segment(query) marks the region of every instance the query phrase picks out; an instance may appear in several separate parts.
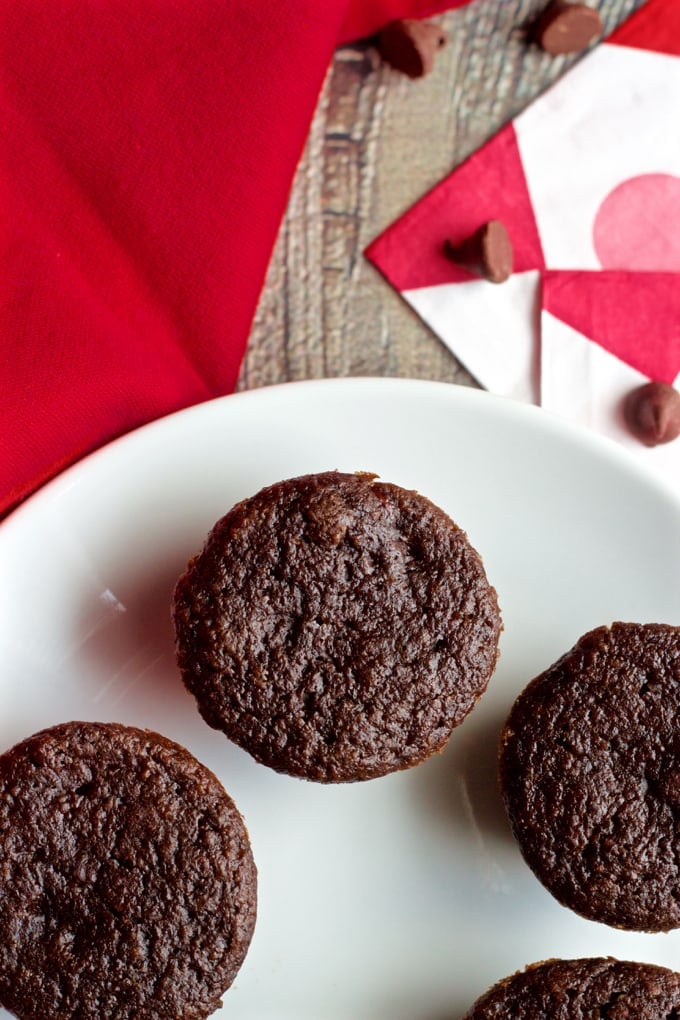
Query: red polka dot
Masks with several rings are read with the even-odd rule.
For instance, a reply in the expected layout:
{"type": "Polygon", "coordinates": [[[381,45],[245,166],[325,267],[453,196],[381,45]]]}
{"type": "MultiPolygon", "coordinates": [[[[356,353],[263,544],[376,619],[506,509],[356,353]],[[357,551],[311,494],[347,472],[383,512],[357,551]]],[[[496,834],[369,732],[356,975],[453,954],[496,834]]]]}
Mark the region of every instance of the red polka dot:
{"type": "Polygon", "coordinates": [[[593,240],[598,259],[604,269],[624,269],[641,271],[680,272],[680,178],[666,174],[647,174],[628,179],[611,191],[603,201],[596,215],[593,230],[593,240]]]}

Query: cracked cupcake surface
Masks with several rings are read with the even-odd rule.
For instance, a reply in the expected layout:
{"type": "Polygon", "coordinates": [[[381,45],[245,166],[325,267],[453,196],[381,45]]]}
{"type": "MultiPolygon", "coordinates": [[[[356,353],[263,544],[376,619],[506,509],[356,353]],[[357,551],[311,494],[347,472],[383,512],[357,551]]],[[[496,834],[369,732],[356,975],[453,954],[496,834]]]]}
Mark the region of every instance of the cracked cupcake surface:
{"type": "Polygon", "coordinates": [[[417,764],[439,750],[485,690],[496,663],[501,623],[495,591],[487,580],[482,561],[462,530],[440,509],[420,494],[377,481],[371,474],[329,472],[281,481],[238,504],[215,525],[206,542],[176,586],[174,610],[178,660],[185,685],[195,695],[202,717],[261,762],[282,772],[324,783],[369,779],[417,764]]]}
{"type": "Polygon", "coordinates": [[[617,623],[588,632],[566,655],[528,685],[516,701],[500,738],[500,771],[503,794],[512,828],[526,862],[546,888],[563,904],[587,918],[625,929],[654,932],[680,927],[680,627],[661,624],[617,623]]]}
{"type": "Polygon", "coordinates": [[[248,950],[256,914],[256,874],[247,834],[238,811],[214,775],[183,748],[157,734],[117,724],[74,722],[36,733],[0,757],[0,1003],[20,1020],[203,1020],[219,1008],[221,996],[231,984],[248,950]]]}
{"type": "Polygon", "coordinates": [[[553,960],[531,965],[523,971],[499,981],[471,1007],[462,1020],[590,1020],[594,1017],[615,1020],[677,1020],[680,1015],[680,974],[655,965],[604,958],[585,958],[568,960],[553,960]]]}

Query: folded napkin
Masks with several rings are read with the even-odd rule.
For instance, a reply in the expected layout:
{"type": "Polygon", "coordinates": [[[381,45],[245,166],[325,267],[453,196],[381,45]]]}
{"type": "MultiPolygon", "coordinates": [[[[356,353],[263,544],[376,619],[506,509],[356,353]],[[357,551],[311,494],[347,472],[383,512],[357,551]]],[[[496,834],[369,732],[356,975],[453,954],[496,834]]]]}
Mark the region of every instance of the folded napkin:
{"type": "Polygon", "coordinates": [[[376,240],[365,253],[486,388],[515,398],[534,402],[616,439],[680,490],[680,441],[649,450],[629,435],[621,420],[621,402],[627,391],[649,379],[674,384],[680,375],[680,137],[675,128],[680,107],[680,4],[675,0],[650,0],[607,39],[376,240]],[[458,244],[489,219],[503,220],[514,245],[514,273],[506,283],[494,284],[476,278],[448,258],[443,249],[444,237],[458,244]]]}
{"type": "Polygon", "coordinates": [[[295,0],[59,0],[0,0],[0,120],[0,198],[3,220],[0,249],[0,514],[62,468],[112,437],[163,414],[232,390],[297,160],[333,48],[340,41],[371,33],[392,17],[426,15],[467,0],[295,0]]]}

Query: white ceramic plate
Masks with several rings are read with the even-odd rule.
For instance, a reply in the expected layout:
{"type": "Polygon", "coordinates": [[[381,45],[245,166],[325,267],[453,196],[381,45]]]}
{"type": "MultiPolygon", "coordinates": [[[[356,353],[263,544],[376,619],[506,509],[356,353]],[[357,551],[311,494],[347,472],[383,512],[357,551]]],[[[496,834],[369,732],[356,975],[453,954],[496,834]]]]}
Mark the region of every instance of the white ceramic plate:
{"type": "Polygon", "coordinates": [[[260,874],[260,913],[250,953],[224,1005],[231,1020],[455,1020],[490,983],[530,962],[548,957],[606,954],[679,966],[680,934],[650,936],[618,932],[581,919],[557,905],[526,868],[508,830],[495,780],[497,732],[518,691],[589,629],[616,619],[680,623],[680,507],[673,496],[642,474],[619,449],[529,408],[468,389],[435,383],[362,379],[295,384],[224,398],[161,420],[106,447],[42,490],[0,528],[0,745],[4,748],[43,726],[75,718],[124,721],[159,730],[183,744],[218,774],[246,817],[260,874]],[[438,503],[467,531],[498,591],[505,624],[500,663],[489,690],[442,755],[415,769],[364,784],[325,787],[275,775],[205,726],[179,680],[173,657],[170,605],[172,584],[215,520],[237,500],[282,477],[334,468],[373,470],[387,480],[417,489],[438,503]]]}

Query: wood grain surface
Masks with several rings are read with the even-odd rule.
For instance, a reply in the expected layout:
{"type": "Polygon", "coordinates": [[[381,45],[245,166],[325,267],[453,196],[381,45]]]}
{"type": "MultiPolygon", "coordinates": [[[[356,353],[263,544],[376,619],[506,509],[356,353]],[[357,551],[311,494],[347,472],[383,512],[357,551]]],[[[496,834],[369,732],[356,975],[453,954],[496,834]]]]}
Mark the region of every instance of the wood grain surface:
{"type": "MultiPolygon", "coordinates": [[[[527,28],[544,5],[543,0],[478,0],[437,19],[450,33],[450,43],[440,54],[433,74],[415,82],[381,64],[374,47],[364,42],[339,49],[326,77],[274,250],[237,387],[247,389],[280,382],[324,377],[370,375],[435,379],[474,385],[474,380],[365,259],[362,250],[380,232],[573,64],[577,58],[551,58],[527,41],[527,28]]],[[[597,5],[608,33],[639,5],[642,0],[601,0],[597,5]]]]}

